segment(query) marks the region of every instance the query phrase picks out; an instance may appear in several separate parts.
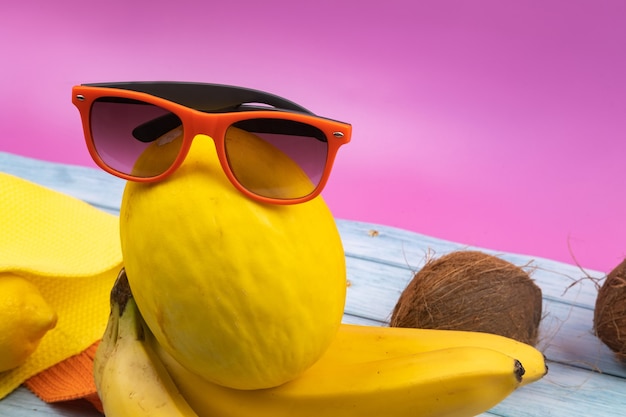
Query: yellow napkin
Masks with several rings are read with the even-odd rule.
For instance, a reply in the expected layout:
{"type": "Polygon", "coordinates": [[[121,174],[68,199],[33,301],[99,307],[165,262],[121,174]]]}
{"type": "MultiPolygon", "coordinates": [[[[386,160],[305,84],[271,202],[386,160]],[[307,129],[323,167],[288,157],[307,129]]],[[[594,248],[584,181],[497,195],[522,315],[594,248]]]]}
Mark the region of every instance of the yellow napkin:
{"type": "Polygon", "coordinates": [[[118,217],[99,210],[80,200],[10,175],[0,172],[0,272],[11,272],[31,280],[39,289],[46,300],[57,312],[58,320],[56,327],[45,335],[35,352],[18,368],[0,373],[0,399],[7,395],[30,377],[88,348],[102,337],[110,311],[109,292],[122,265],[122,259],[119,237],[118,217]]]}

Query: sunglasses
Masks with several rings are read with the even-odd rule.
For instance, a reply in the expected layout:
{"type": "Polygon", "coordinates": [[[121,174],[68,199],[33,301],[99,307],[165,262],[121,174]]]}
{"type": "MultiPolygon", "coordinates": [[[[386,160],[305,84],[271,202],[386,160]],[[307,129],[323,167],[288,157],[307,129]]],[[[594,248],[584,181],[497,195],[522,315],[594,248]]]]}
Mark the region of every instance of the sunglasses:
{"type": "Polygon", "coordinates": [[[97,165],[109,173],[127,180],[141,182],[154,182],[162,180],[171,174],[183,163],[195,137],[200,134],[210,136],[213,140],[222,169],[232,184],[245,195],[260,202],[276,204],[294,204],[308,201],[320,194],[328,179],[337,152],[340,146],[350,141],[352,125],[318,116],[297,104],[275,95],[257,90],[225,85],[175,82],[129,82],[125,83],[87,84],[73,87],[71,100],[80,113],[88,150],[97,165]]]}

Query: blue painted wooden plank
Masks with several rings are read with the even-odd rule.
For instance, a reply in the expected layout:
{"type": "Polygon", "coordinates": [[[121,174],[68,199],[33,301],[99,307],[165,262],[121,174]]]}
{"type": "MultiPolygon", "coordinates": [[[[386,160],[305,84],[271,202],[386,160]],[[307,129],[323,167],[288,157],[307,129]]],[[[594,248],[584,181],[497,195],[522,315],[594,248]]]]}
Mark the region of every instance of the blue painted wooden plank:
{"type": "MultiPolygon", "coordinates": [[[[576,266],[520,254],[505,253],[443,240],[395,228],[345,220],[337,220],[346,252],[349,284],[344,322],[371,325],[385,325],[400,293],[429,256],[440,256],[455,250],[476,249],[497,255],[519,266],[526,266],[542,290],[544,298],[544,317],[542,321],[539,347],[548,357],[551,370],[545,379],[519,390],[484,416],[609,416],[620,415],[626,404],[626,369],[592,333],[592,316],[597,291],[594,281],[585,277],[601,278],[604,274],[597,271],[583,271],[576,266]],[[583,279],[571,288],[570,284],[583,279]]],[[[11,173],[87,201],[110,212],[118,213],[124,182],[95,169],[43,162],[0,153],[0,171],[11,173]]],[[[60,408],[42,403],[23,387],[0,402],[0,416],[96,416],[90,406],[80,407],[75,412],[73,403],[60,408]]]]}
{"type": "Polygon", "coordinates": [[[523,387],[490,411],[498,415],[521,417],[569,416],[574,417],[615,417],[624,415],[626,408],[626,383],[624,379],[587,371],[560,364],[550,363],[550,373],[542,380],[533,384],[523,387]]]}
{"type": "Polygon", "coordinates": [[[544,296],[552,297],[593,308],[595,301],[595,282],[587,278],[586,274],[595,279],[602,278],[605,274],[597,271],[583,271],[577,266],[531,256],[503,252],[486,248],[475,247],[439,239],[400,229],[378,225],[350,221],[338,220],[337,222],[343,238],[347,254],[360,259],[368,259],[415,271],[419,269],[429,257],[438,257],[456,250],[478,250],[498,256],[514,264],[527,270],[535,280],[541,280],[544,296]],[[370,236],[373,230],[377,231],[377,236],[370,236]]]}
{"type": "Polygon", "coordinates": [[[0,417],[102,417],[102,415],[90,404],[84,400],[65,402],[54,404],[49,404],[44,402],[32,394],[26,387],[21,387],[16,390],[0,401],[0,417]]]}
{"type": "MultiPolygon", "coordinates": [[[[540,340],[538,347],[549,359],[594,371],[599,371],[612,375],[626,377],[626,369],[593,333],[592,327],[593,317],[593,310],[564,302],[544,299],[543,310],[544,315],[540,328],[540,340]]],[[[382,265],[369,261],[352,262],[348,258],[348,275],[350,282],[345,310],[348,315],[366,319],[374,323],[387,323],[397,298],[407,279],[402,275],[397,274],[398,268],[387,265],[382,265]]]]}

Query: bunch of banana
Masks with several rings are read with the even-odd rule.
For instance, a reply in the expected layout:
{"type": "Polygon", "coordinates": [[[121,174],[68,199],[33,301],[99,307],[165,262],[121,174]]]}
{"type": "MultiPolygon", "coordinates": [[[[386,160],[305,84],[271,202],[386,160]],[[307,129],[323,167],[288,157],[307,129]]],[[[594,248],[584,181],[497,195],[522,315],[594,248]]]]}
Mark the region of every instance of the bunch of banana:
{"type": "Polygon", "coordinates": [[[348,417],[386,416],[393,417],[468,417],[486,411],[501,401],[521,385],[540,379],[547,371],[543,355],[532,347],[504,337],[480,333],[342,325],[335,340],[320,360],[296,379],[274,388],[250,390],[232,389],[208,382],[173,359],[158,343],[144,322],[133,299],[124,273],[121,273],[111,294],[112,310],[108,326],[96,356],[94,372],[98,391],[107,417],[177,416],[222,417],[316,417],[320,415],[348,417]]]}
{"type": "Polygon", "coordinates": [[[195,412],[181,395],[172,379],[152,348],[146,341],[150,333],[141,316],[127,284],[125,273],[121,271],[111,292],[111,311],[106,329],[94,359],[94,377],[97,390],[107,417],[139,417],[148,416],[157,417],[161,416],[176,417],[180,416],[197,417],[195,412]]]}

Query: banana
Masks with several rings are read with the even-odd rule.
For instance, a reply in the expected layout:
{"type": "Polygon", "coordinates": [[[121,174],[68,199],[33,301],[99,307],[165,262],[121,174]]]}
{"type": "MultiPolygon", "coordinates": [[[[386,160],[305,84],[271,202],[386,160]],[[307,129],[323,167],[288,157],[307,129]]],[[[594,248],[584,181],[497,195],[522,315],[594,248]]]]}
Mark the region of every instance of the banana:
{"type": "Polygon", "coordinates": [[[149,332],[128,289],[128,285],[120,281],[126,280],[123,272],[118,278],[111,294],[111,312],[105,332],[94,359],[94,377],[98,393],[100,397],[107,417],[199,417],[182,396],[161,362],[152,349],[145,341],[145,335],[149,332]]]}
{"type": "Polygon", "coordinates": [[[405,417],[468,417],[486,411],[501,401],[519,386],[524,370],[520,362],[498,351],[477,347],[458,347],[428,351],[410,355],[366,362],[316,364],[298,378],[278,387],[260,390],[237,390],[210,383],[186,369],[156,344],[155,350],[185,398],[201,417],[318,417],[322,415],[329,417],[378,417],[382,416],[405,417]]]}
{"type": "Polygon", "coordinates": [[[435,350],[457,347],[482,347],[498,351],[517,359],[524,365],[525,373],[520,386],[526,385],[542,378],[548,371],[544,355],[534,347],[503,336],[485,333],[462,331],[383,327],[342,324],[333,342],[316,366],[332,366],[337,363],[360,363],[420,353],[435,350]]]}
{"type": "Polygon", "coordinates": [[[299,377],[276,388],[253,390],[238,390],[211,383],[185,368],[162,348],[143,320],[131,294],[125,274],[121,273],[111,293],[111,316],[94,362],[94,378],[107,417],[145,416],[192,417],[317,417],[321,414],[331,417],[378,417],[382,415],[397,417],[469,417],[490,409],[523,384],[539,379],[546,371],[543,355],[532,347],[503,337],[483,333],[363,326],[342,324],[335,340],[322,358],[299,377]],[[526,372],[519,360],[513,358],[521,358],[530,364],[526,372]]]}

